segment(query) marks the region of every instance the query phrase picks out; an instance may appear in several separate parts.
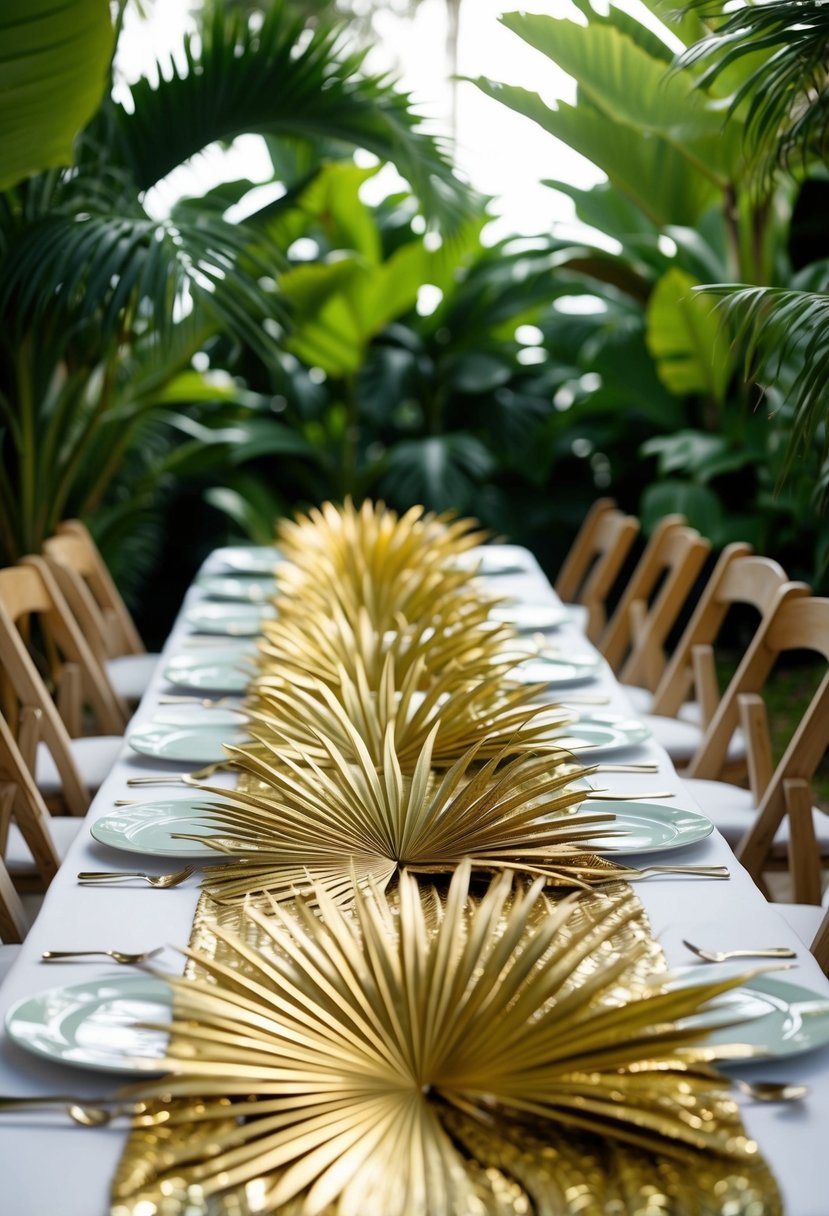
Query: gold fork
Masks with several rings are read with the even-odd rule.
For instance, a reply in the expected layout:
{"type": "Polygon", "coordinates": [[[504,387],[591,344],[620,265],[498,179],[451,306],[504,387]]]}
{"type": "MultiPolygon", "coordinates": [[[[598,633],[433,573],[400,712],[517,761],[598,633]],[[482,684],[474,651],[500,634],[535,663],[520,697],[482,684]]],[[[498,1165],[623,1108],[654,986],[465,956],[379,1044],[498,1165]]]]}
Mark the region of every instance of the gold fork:
{"type": "Polygon", "coordinates": [[[153,875],[140,872],[80,872],[77,877],[80,882],[85,884],[106,883],[135,879],[143,881],[154,888],[166,889],[178,886],[194,873],[194,867],[187,866],[175,872],[159,875],[153,875]]]}
{"type": "Polygon", "coordinates": [[[649,791],[637,793],[626,793],[613,792],[606,789],[594,789],[585,794],[587,800],[604,802],[617,801],[641,801],[645,802],[657,799],[668,799],[676,796],[675,791],[649,791]]]}
{"type": "Polygon", "coordinates": [[[619,876],[625,880],[630,882],[656,874],[668,874],[687,875],[717,879],[730,879],[730,873],[727,867],[723,865],[703,866],[688,865],[666,866],[655,865],[636,869],[624,870],[619,876]]]}
{"type": "Polygon", "coordinates": [[[75,958],[96,956],[107,957],[119,964],[130,965],[136,965],[146,961],[162,952],[163,946],[141,952],[127,952],[116,950],[46,950],[41,955],[41,960],[45,962],[57,961],[75,958]]]}
{"type": "Polygon", "coordinates": [[[234,766],[231,761],[218,761],[202,768],[188,773],[173,774],[166,776],[136,776],[128,778],[127,784],[131,786],[146,785],[161,785],[174,784],[197,785],[219,771],[231,770],[234,766]]]}
{"type": "Polygon", "coordinates": [[[174,705],[178,704],[189,705],[196,705],[206,708],[226,707],[236,709],[241,709],[241,697],[224,696],[213,698],[205,698],[189,695],[183,695],[163,694],[158,699],[158,703],[162,705],[174,705]]]}

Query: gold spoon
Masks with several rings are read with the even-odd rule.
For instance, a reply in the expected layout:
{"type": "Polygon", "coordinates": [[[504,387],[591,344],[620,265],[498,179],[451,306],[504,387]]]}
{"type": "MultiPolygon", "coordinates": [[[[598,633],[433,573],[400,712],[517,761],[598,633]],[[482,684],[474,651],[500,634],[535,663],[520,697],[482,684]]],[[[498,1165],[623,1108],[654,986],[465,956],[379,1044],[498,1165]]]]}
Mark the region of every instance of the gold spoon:
{"type": "Polygon", "coordinates": [[[788,1082],[749,1082],[741,1079],[733,1078],[732,1083],[743,1093],[757,1101],[766,1102],[797,1101],[805,1097],[809,1092],[809,1087],[804,1084],[788,1082]]]}
{"type": "Polygon", "coordinates": [[[55,1095],[23,1098],[0,1096],[0,1113],[44,1107],[64,1107],[67,1114],[77,1123],[83,1126],[94,1127],[102,1126],[121,1116],[139,1114],[143,1111],[144,1105],[140,1103],[124,1104],[120,1102],[107,1108],[108,1099],[99,1099],[92,1103],[81,1102],[69,1095],[55,1095]]]}

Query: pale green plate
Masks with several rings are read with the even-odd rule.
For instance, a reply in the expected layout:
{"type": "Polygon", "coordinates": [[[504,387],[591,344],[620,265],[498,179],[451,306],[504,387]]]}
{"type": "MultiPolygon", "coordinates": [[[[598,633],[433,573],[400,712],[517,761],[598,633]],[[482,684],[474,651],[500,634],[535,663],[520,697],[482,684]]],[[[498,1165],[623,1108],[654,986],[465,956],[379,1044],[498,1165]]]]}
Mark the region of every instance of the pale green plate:
{"type": "Polygon", "coordinates": [[[50,1060],[98,1071],[124,1073],[159,1072],[157,1061],[165,1055],[168,1036],[163,1032],[140,1028],[139,1022],[170,1022],[172,995],[169,986],[160,978],[143,975],[113,975],[45,991],[18,1001],[7,1012],[5,1022],[9,1038],[28,1051],[50,1060]]]}

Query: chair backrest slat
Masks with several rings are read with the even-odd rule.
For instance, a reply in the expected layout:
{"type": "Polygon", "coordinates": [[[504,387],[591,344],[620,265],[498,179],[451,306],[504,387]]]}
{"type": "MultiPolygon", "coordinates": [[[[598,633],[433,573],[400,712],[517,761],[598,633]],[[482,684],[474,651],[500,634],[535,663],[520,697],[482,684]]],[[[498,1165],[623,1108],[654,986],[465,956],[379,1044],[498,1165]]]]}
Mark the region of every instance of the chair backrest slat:
{"type": "Polygon", "coordinates": [[[586,635],[594,642],[598,640],[606,626],[608,597],[630,552],[639,530],[639,520],[620,511],[612,499],[604,498],[594,503],[562,564],[555,582],[555,590],[563,602],[582,604],[587,610],[586,635]]]}
{"type": "MultiPolygon", "coordinates": [[[[737,606],[752,608],[759,617],[756,628],[775,611],[779,588],[788,582],[787,574],[778,563],[764,557],[752,555],[749,544],[733,543],[723,550],[703,590],[696,608],[677,644],[654,694],[651,713],[675,717],[692,688],[694,647],[714,645],[731,610],[737,606]]],[[[802,590],[797,594],[808,594],[805,584],[795,584],[802,590]]]]}
{"type": "Polygon", "coordinates": [[[702,569],[710,549],[710,543],[695,530],[687,526],[681,516],[667,516],[658,523],[630,578],[599,643],[599,648],[623,682],[642,684],[653,692],[667,664],[666,641],[702,569]]]}
{"type": "Polygon", "coordinates": [[[145,648],[132,618],[91,535],[85,525],[80,520],[67,520],[58,525],[58,534],[44,542],[43,551],[48,560],[61,567],[76,579],[84,584],[104,623],[104,640],[107,648],[106,657],[113,658],[125,654],[140,654],[145,652],[145,648]]]}
{"type": "Polygon", "coordinates": [[[90,795],[74,760],[66,727],[16,624],[24,616],[38,615],[64,662],[80,671],[80,688],[95,717],[98,728],[104,733],[121,735],[129,713],[116,696],[82,636],[43,559],[26,558],[20,566],[1,571],[0,586],[0,672],[3,676],[4,700],[11,703],[13,726],[22,711],[37,712],[40,738],[51,754],[61,778],[65,803],[72,814],[83,815],[89,807],[90,795]]]}

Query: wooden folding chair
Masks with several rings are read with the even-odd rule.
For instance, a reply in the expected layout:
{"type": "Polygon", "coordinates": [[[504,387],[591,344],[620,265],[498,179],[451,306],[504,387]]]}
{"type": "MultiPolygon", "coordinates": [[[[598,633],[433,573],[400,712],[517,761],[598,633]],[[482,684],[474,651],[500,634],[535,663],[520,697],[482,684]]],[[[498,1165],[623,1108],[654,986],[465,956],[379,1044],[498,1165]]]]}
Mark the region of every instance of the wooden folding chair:
{"type": "Polygon", "coordinates": [[[69,520],[59,525],[58,534],[44,542],[43,552],[57,585],[75,617],[94,655],[118,695],[126,702],[134,702],[140,699],[149,684],[159,657],[147,653],[130,614],[89,532],[79,520],[69,520]]]}
{"type": "Polygon", "coordinates": [[[144,654],[145,650],[141,637],[88,529],[79,519],[62,521],[58,526],[58,537],[48,539],[44,545],[44,553],[59,563],[76,570],[86,583],[103,619],[106,639],[106,653],[110,657],[126,654],[144,654]],[[57,543],[59,538],[75,543],[57,543]]]}
{"type": "Polygon", "coordinates": [[[607,618],[607,600],[639,531],[639,520],[620,511],[612,499],[604,498],[594,503],[584,521],[560,569],[555,582],[556,593],[564,603],[582,605],[586,610],[585,633],[595,643],[605,629],[607,618]]]}
{"type": "Polygon", "coordinates": [[[829,598],[812,598],[803,584],[785,584],[778,590],[775,610],[756,633],[709,724],[700,750],[688,766],[686,782],[690,792],[734,847],[738,857],[761,888],[764,869],[787,858],[797,902],[816,903],[820,900],[820,858],[829,856],[829,816],[813,808],[810,782],[829,745],[829,598]],[[761,694],[782,655],[793,651],[808,652],[822,660],[823,677],[776,766],[773,759],[766,705],[761,694]],[[718,779],[725,765],[729,739],[740,724],[747,746],[749,789],[741,789],[718,779]]]}
{"type": "Polygon", "coordinates": [[[34,558],[19,566],[0,570],[0,668],[5,714],[16,736],[24,762],[46,798],[61,800],[72,815],[84,815],[90,802],[90,789],[97,788],[121,747],[125,713],[84,641],[43,560],[34,558]],[[34,621],[40,622],[55,682],[57,700],[53,700],[20,630],[28,631],[34,621]],[[85,704],[90,706],[99,730],[112,733],[89,738],[70,738],[79,733],[85,704]]]}
{"type": "Polygon", "coordinates": [[[666,642],[702,569],[711,544],[694,529],[689,527],[681,516],[672,515],[662,519],[653,532],[598,643],[598,647],[623,683],[643,685],[651,690],[655,689],[667,665],[666,642]]]}
{"type": "MultiPolygon", "coordinates": [[[[752,555],[750,545],[735,542],[723,550],[703,590],[696,608],[670,658],[655,691],[634,687],[627,689],[635,709],[643,714],[655,737],[677,764],[687,764],[700,748],[705,729],[713,718],[720,700],[714,647],[726,620],[734,610],[750,609],[755,616],[754,629],[761,628],[778,608],[780,587],[788,587],[787,595],[797,596],[810,593],[806,584],[789,582],[786,573],[778,563],[764,557],[752,555]]],[[[742,735],[735,732],[729,744],[728,758],[735,768],[726,775],[731,781],[745,778],[746,749],[742,735]]]]}
{"type": "Polygon", "coordinates": [[[0,715],[0,938],[4,943],[21,941],[27,929],[27,919],[19,892],[44,891],[57,871],[61,859],[78,830],[79,820],[52,818],[5,720],[0,715]]]}

